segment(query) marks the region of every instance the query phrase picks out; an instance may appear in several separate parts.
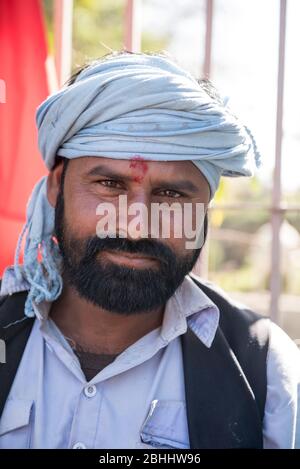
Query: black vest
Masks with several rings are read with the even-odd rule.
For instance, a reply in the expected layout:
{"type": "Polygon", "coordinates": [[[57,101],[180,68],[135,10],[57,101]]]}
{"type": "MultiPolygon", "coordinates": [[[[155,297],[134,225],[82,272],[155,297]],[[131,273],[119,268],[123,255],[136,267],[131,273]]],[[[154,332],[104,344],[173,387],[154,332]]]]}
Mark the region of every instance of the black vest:
{"type": "MultiPolygon", "coordinates": [[[[244,448],[263,448],[262,425],[266,395],[266,366],[269,332],[269,321],[247,309],[237,307],[221,292],[211,285],[202,283],[191,274],[193,280],[218,307],[220,311],[220,323],[211,347],[207,348],[197,337],[190,328],[181,336],[184,372],[187,416],[191,449],[244,448]]],[[[27,292],[21,292],[2,298],[0,306],[0,337],[6,343],[6,363],[0,365],[0,417],[2,412],[35,319],[24,317],[24,308],[27,292]]]]}

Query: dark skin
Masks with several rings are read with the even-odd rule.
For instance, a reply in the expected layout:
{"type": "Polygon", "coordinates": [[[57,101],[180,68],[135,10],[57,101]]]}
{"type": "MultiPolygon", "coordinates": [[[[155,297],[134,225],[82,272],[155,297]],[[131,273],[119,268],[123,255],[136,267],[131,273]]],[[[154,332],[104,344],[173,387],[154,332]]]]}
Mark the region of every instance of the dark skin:
{"type": "MultiPolygon", "coordinates": [[[[118,206],[118,196],[127,194],[128,205],[135,202],[143,203],[150,209],[151,202],[171,204],[176,201],[182,204],[187,202],[208,204],[210,195],[209,185],[205,178],[191,161],[176,162],[167,162],[143,161],[138,157],[128,160],[93,157],[84,157],[70,160],[65,176],[64,189],[66,230],[78,238],[84,238],[95,235],[97,222],[100,218],[96,214],[96,208],[100,202],[109,202],[118,206]]],[[[70,337],[85,350],[99,354],[119,354],[143,336],[161,325],[164,311],[164,306],[155,310],[127,316],[115,314],[96,306],[80,297],[74,288],[65,279],[62,294],[51,306],[50,316],[65,336],[70,337]]],[[[102,252],[101,255],[111,262],[115,262],[136,268],[156,267],[158,261],[137,254],[102,252]]],[[[55,207],[60,185],[63,164],[59,163],[50,173],[48,179],[48,199],[51,205],[55,207]]],[[[163,239],[159,241],[166,243],[178,254],[184,254],[186,238],[175,238],[171,230],[170,239],[163,239]]]]}

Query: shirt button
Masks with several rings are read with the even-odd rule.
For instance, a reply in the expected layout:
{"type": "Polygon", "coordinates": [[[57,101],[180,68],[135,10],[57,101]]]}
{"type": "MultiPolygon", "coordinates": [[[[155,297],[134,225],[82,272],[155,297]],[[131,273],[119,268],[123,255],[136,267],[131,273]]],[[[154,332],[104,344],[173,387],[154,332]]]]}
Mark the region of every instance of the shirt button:
{"type": "Polygon", "coordinates": [[[90,397],[94,397],[96,395],[97,391],[97,390],[95,385],[90,385],[84,388],[84,393],[86,396],[90,398],[90,397]]]}
{"type": "Polygon", "coordinates": [[[81,442],[77,442],[77,443],[73,445],[73,449],[86,449],[86,446],[82,443],[81,442]]]}

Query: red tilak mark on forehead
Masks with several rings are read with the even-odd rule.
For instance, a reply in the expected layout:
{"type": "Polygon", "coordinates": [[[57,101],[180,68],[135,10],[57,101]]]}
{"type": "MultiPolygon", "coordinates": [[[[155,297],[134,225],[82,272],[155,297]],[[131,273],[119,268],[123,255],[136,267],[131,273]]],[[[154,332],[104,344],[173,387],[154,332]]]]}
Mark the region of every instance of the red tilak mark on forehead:
{"type": "Polygon", "coordinates": [[[130,167],[133,171],[134,178],[133,176],[133,178],[135,182],[141,183],[143,180],[148,170],[148,166],[141,156],[137,155],[135,155],[131,160],[130,167]]]}

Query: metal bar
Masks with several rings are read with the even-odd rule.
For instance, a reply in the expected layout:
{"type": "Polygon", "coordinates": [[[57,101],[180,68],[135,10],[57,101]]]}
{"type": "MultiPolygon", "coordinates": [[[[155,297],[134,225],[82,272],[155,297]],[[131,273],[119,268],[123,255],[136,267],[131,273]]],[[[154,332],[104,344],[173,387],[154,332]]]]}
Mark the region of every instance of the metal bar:
{"type": "Polygon", "coordinates": [[[54,25],[55,47],[55,64],[57,73],[57,77],[59,86],[63,85],[69,77],[71,72],[72,56],[72,29],[73,7],[73,0],[55,0],[54,7],[54,25]]]}
{"type": "Polygon", "coordinates": [[[47,79],[48,87],[50,95],[51,94],[55,92],[59,89],[57,73],[55,62],[55,59],[53,55],[48,55],[45,63],[47,79]]]}
{"type": "MultiPolygon", "coordinates": [[[[213,29],[213,0],[206,0],[206,23],[205,46],[205,51],[203,67],[203,76],[207,78],[210,76],[211,70],[212,39],[213,29]]],[[[208,225],[208,230],[206,242],[202,249],[201,254],[197,263],[194,268],[194,272],[199,275],[205,277],[203,278],[208,278],[209,274],[209,255],[210,245],[209,238],[210,228],[208,225]]]]}
{"type": "Polygon", "coordinates": [[[296,205],[286,205],[282,204],[274,207],[269,205],[265,205],[253,203],[243,203],[239,204],[219,204],[210,206],[208,210],[233,210],[231,211],[238,210],[245,210],[256,211],[258,210],[272,212],[278,211],[279,212],[283,212],[300,211],[300,205],[294,204],[296,205]]]}
{"type": "Polygon", "coordinates": [[[136,52],[140,52],[141,48],[141,33],[142,29],[141,22],[141,4],[140,0],[127,0],[125,15],[125,29],[124,46],[127,51],[136,52]]]}
{"type": "Polygon", "coordinates": [[[211,67],[212,45],[213,23],[213,11],[214,1],[212,0],[206,0],[206,23],[205,46],[205,52],[203,68],[203,73],[204,77],[209,78],[211,74],[211,67]]]}
{"type": "Polygon", "coordinates": [[[281,204],[281,177],[282,155],[282,137],[283,115],[284,82],[285,62],[286,23],[286,18],[287,0],[280,0],[279,40],[278,65],[277,90],[276,134],[275,155],[275,162],[273,182],[272,201],[272,205],[277,210],[273,210],[271,219],[272,227],[271,262],[271,271],[270,288],[271,292],[270,311],[270,315],[273,321],[278,322],[280,313],[279,308],[279,302],[281,290],[280,267],[281,254],[280,237],[280,233],[282,221],[282,213],[279,209],[281,204]]]}

